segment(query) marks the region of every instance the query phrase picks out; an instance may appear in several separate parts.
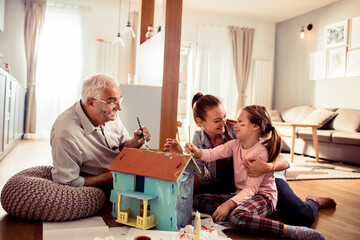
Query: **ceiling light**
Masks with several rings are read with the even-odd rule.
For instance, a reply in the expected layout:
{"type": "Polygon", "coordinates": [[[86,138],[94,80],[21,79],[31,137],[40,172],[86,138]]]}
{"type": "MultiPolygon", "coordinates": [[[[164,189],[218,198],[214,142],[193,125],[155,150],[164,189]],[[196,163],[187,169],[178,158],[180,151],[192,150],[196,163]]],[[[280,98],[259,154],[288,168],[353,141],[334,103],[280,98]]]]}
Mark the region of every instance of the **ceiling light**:
{"type": "Polygon", "coordinates": [[[120,31],[120,21],[121,13],[120,15],[121,11],[121,0],[119,0],[119,8],[118,23],[118,31],[117,36],[113,39],[112,44],[115,44],[120,43],[122,47],[126,47],[125,46],[123,39],[121,38],[120,31]]]}
{"type": "Polygon", "coordinates": [[[130,14],[131,0],[129,0],[128,18],[127,24],[123,32],[125,34],[123,35],[128,34],[130,33],[133,38],[135,38],[135,34],[133,29],[130,23],[130,14]]]}

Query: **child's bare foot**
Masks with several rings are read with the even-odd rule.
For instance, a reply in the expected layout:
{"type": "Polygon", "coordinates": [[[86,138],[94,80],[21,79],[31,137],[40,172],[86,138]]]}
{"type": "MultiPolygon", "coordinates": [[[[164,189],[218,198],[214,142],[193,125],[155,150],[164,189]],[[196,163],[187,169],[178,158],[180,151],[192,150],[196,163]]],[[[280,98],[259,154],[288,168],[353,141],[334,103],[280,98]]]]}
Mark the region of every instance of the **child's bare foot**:
{"type": "Polygon", "coordinates": [[[307,197],[306,195],[306,200],[310,199],[319,203],[320,206],[318,207],[322,208],[326,208],[335,207],[337,205],[334,199],[328,197],[324,197],[313,195],[308,195],[307,197]]]}

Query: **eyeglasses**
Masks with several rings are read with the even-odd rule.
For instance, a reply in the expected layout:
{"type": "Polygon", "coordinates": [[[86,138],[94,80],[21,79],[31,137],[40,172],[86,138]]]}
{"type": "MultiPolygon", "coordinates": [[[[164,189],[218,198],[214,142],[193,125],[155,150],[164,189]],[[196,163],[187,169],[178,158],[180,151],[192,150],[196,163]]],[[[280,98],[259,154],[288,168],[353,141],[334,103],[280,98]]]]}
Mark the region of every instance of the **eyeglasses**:
{"type": "Polygon", "coordinates": [[[93,100],[108,104],[108,105],[113,106],[117,106],[120,102],[120,105],[123,101],[123,96],[120,96],[119,100],[103,101],[105,100],[97,99],[93,98],[93,100]]]}

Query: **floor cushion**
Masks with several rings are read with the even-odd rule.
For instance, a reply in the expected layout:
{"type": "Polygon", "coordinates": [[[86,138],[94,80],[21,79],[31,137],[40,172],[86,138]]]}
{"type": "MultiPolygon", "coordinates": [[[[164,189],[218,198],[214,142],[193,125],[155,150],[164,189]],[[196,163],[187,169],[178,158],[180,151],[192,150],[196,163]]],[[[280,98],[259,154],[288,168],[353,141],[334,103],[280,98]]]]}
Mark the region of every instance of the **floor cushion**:
{"type": "Polygon", "coordinates": [[[105,201],[105,196],[102,190],[94,187],[75,187],[59,184],[52,181],[51,170],[52,166],[39,166],[26,169],[16,174],[9,179],[1,191],[1,203],[5,211],[12,215],[17,217],[31,220],[50,221],[68,221],[93,215],[103,208],[105,201]]]}

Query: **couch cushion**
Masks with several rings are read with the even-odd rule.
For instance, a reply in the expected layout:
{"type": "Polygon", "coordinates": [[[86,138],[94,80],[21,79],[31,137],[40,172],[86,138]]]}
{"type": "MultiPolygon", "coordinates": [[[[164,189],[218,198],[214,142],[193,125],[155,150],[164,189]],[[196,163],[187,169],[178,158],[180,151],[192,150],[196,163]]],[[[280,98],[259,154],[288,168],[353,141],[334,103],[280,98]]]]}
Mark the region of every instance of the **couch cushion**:
{"type": "Polygon", "coordinates": [[[313,111],[315,110],[315,108],[310,106],[305,105],[303,106],[299,106],[287,109],[281,112],[281,116],[282,118],[285,122],[300,123],[313,111]]]}
{"type": "Polygon", "coordinates": [[[313,124],[324,125],[329,122],[332,118],[334,118],[337,114],[336,112],[327,110],[322,108],[317,108],[308,115],[301,123],[306,124],[313,124]]]}
{"type": "Polygon", "coordinates": [[[341,131],[337,131],[332,134],[332,142],[334,143],[341,144],[360,145],[360,133],[349,132],[341,131]]]}
{"type": "Polygon", "coordinates": [[[335,117],[333,124],[333,126],[335,130],[346,131],[359,132],[360,130],[360,109],[350,109],[340,108],[335,112],[339,114],[335,117]]]}
{"type": "MultiPolygon", "coordinates": [[[[318,130],[317,132],[318,138],[318,142],[326,142],[331,143],[332,141],[332,134],[336,131],[332,130],[318,130]]],[[[312,129],[310,128],[299,128],[299,129],[297,132],[298,137],[303,139],[306,140],[311,140],[312,142],[312,129]]]]}

